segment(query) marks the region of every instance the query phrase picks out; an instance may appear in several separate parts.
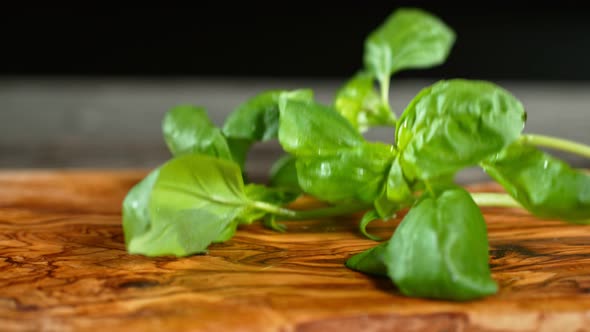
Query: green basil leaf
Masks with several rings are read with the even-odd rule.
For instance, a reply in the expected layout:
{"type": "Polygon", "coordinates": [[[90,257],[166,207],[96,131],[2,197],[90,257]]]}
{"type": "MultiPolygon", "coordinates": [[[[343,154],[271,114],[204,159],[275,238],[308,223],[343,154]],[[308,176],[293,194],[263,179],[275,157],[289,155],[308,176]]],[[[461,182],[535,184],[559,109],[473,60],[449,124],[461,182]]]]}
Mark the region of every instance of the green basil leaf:
{"type": "Polygon", "coordinates": [[[294,192],[302,192],[298,182],[298,178],[296,168],[296,159],[291,155],[287,154],[275,162],[272,166],[270,172],[270,184],[274,187],[279,187],[289,189],[294,192]]]}
{"type": "Polygon", "coordinates": [[[392,201],[387,198],[387,186],[385,185],[382,190],[381,194],[374,200],[373,205],[376,212],[382,219],[390,219],[395,217],[397,212],[403,208],[402,202],[392,201]]]}
{"type": "Polygon", "coordinates": [[[236,219],[226,226],[212,243],[222,243],[230,240],[235,234],[239,225],[239,220],[236,219]]]}
{"type": "Polygon", "coordinates": [[[296,157],[305,156],[310,156],[333,155],[338,151],[345,148],[350,148],[364,144],[365,140],[359,132],[343,117],[333,109],[314,102],[291,99],[283,99],[280,103],[280,124],[278,134],[279,141],[284,150],[292,154],[296,157]]]}
{"type": "Polygon", "coordinates": [[[516,142],[497,155],[482,163],[482,167],[488,174],[502,185],[510,195],[534,215],[545,218],[554,218],[579,223],[590,223],[590,175],[581,171],[573,169],[566,163],[532,146],[516,142]]]}
{"type": "Polygon", "coordinates": [[[401,155],[401,164],[405,175],[411,180],[417,178],[423,180],[443,177],[466,167],[476,165],[484,159],[498,152],[518,138],[524,126],[525,114],[522,104],[511,94],[493,83],[457,79],[446,81],[441,81],[423,90],[414,98],[398,121],[396,132],[396,142],[401,155]]]}
{"type": "Polygon", "coordinates": [[[394,159],[391,165],[387,178],[386,187],[386,195],[388,200],[396,202],[403,203],[410,201],[413,197],[413,192],[409,184],[404,175],[400,162],[399,156],[394,159]]]}
{"type": "Polygon", "coordinates": [[[270,215],[266,215],[264,220],[263,221],[263,226],[269,229],[273,230],[277,232],[283,233],[287,230],[287,226],[283,224],[278,224],[276,220],[276,216],[272,215],[268,214],[270,215]]]}
{"type": "Polygon", "coordinates": [[[206,252],[206,248],[213,242],[227,236],[227,229],[231,222],[221,222],[218,216],[203,210],[192,209],[194,210],[167,211],[160,213],[159,218],[153,225],[150,231],[132,239],[128,247],[129,254],[138,254],[150,257],[165,256],[172,256],[181,257],[206,252]],[[159,222],[161,219],[165,219],[165,223],[159,222]]]}
{"type": "Polygon", "coordinates": [[[244,172],[247,158],[250,148],[254,142],[246,139],[230,138],[226,138],[232,158],[232,160],[236,162],[244,172]]]}
{"type": "Polygon", "coordinates": [[[199,154],[178,156],[164,164],[160,169],[159,175],[153,187],[149,203],[150,231],[136,238],[132,238],[128,249],[130,253],[152,256],[170,255],[183,256],[204,252],[212,242],[227,238],[228,229],[239,214],[249,206],[249,201],[245,194],[239,167],[233,162],[199,154]]]}
{"type": "Polygon", "coordinates": [[[359,224],[359,231],[366,237],[370,239],[376,241],[378,241],[383,240],[379,237],[368,233],[366,229],[369,223],[373,221],[381,219],[380,215],[377,211],[373,209],[374,210],[370,210],[364,214],[359,224]]]}
{"type": "Polygon", "coordinates": [[[381,192],[383,186],[394,156],[393,146],[379,143],[365,143],[351,148],[339,148],[335,150],[330,150],[334,153],[328,155],[326,151],[320,151],[324,155],[298,157],[296,164],[299,183],[304,192],[312,195],[321,200],[330,202],[349,201],[359,201],[372,203],[381,192]]]}
{"type": "Polygon", "coordinates": [[[384,242],[376,246],[353,256],[348,259],[345,264],[348,268],[371,275],[378,276],[387,277],[387,268],[384,262],[384,256],[386,251],[388,247],[388,242],[384,242]]]}
{"type": "Polygon", "coordinates": [[[390,277],[404,295],[410,296],[450,300],[469,300],[493,294],[497,291],[497,286],[491,276],[489,265],[488,243],[486,225],[480,210],[467,191],[459,187],[452,187],[442,191],[435,196],[426,192],[416,203],[402,221],[389,241],[384,257],[384,261],[390,277]]]}
{"type": "Polygon", "coordinates": [[[162,123],[162,128],[166,144],[174,156],[179,156],[185,154],[198,153],[202,153],[221,158],[231,160],[232,156],[225,138],[219,129],[211,122],[203,108],[187,105],[180,105],[167,112],[162,123]]]}
{"type": "MultiPolygon", "coordinates": [[[[248,199],[252,201],[260,201],[280,206],[285,205],[292,202],[299,197],[300,193],[291,191],[290,189],[268,187],[258,184],[249,184],[244,187],[244,191],[248,199]]],[[[240,224],[250,224],[254,221],[263,219],[267,213],[252,207],[248,207],[239,214],[238,219],[240,224]]]]}
{"type": "Polygon", "coordinates": [[[450,52],[455,40],[455,33],[446,24],[436,17],[420,9],[404,8],[397,10],[387,18],[385,22],[369,35],[365,42],[364,62],[367,69],[377,77],[387,77],[396,72],[406,69],[426,68],[438,65],[444,62],[450,52]]]}
{"type": "Polygon", "coordinates": [[[132,188],[127,194],[123,202],[122,214],[124,235],[126,244],[128,245],[132,239],[141,235],[149,231],[151,223],[149,215],[149,203],[153,187],[159,174],[159,168],[152,171],[143,179],[132,188]]]}
{"type": "Polygon", "coordinates": [[[278,104],[281,96],[288,98],[303,100],[313,100],[313,93],[311,90],[304,89],[295,91],[277,90],[273,90],[264,92],[257,95],[238,106],[236,110],[229,115],[224,124],[223,129],[224,134],[229,137],[255,141],[266,141],[277,137],[279,121],[279,113],[278,104]]]}
{"type": "Polygon", "coordinates": [[[405,207],[411,206],[414,200],[413,191],[410,185],[403,174],[398,155],[393,161],[390,168],[385,185],[380,195],[375,199],[374,204],[375,209],[381,218],[386,219],[393,218],[398,211],[405,207]]]}
{"type": "Polygon", "coordinates": [[[361,72],[356,75],[342,86],[337,92],[334,104],[335,110],[348,120],[358,131],[363,132],[374,126],[395,126],[395,117],[387,105],[384,105],[375,90],[374,83],[374,77],[367,73],[361,72]]]}

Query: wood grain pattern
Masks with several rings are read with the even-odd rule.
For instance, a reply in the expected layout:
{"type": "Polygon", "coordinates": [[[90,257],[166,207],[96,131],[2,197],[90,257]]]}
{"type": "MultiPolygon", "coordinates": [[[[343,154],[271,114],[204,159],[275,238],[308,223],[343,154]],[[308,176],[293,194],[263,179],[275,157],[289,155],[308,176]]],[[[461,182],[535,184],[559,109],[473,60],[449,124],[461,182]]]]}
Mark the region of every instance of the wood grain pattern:
{"type": "MultiPolygon", "coordinates": [[[[500,285],[500,293],[482,300],[462,303],[414,299],[401,296],[388,280],[372,278],[343,267],[345,258],[376,244],[356,234],[359,215],[318,221],[290,222],[288,234],[278,234],[255,225],[242,228],[230,242],[212,246],[209,254],[184,258],[149,258],[127,255],[124,247],[120,214],[121,202],[127,190],[146,173],[139,171],[0,171],[0,331],[71,331],[97,329],[111,331],[388,331],[590,331],[590,227],[537,219],[518,209],[484,209],[489,229],[493,275],[500,285]]],[[[369,230],[384,237],[393,232],[396,222],[374,224],[369,230]]],[[[499,190],[493,185],[471,186],[472,190],[499,190]]],[[[296,203],[303,207],[313,201],[302,200],[296,203]]]]}

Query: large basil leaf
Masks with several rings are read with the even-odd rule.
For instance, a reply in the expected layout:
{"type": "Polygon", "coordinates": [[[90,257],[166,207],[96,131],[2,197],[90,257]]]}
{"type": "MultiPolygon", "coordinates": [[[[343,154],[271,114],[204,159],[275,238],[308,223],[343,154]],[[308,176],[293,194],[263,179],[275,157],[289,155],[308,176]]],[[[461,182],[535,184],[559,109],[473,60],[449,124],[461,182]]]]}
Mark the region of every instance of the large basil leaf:
{"type": "Polygon", "coordinates": [[[151,222],[149,231],[131,239],[127,249],[131,253],[152,256],[170,255],[181,256],[204,252],[211,242],[224,240],[235,226],[234,220],[248,207],[250,202],[245,194],[239,167],[235,163],[200,154],[198,155],[184,155],[170,160],[161,167],[151,193],[149,204],[149,218],[151,222]]]}
{"type": "Polygon", "coordinates": [[[334,104],[334,108],[354,126],[358,130],[363,132],[374,126],[395,126],[395,117],[388,105],[384,105],[375,90],[373,75],[363,72],[356,75],[342,86],[337,92],[334,104]]]}
{"type": "Polygon", "coordinates": [[[447,57],[455,41],[455,34],[446,24],[436,17],[420,9],[403,8],[397,10],[387,18],[385,22],[369,35],[365,42],[364,61],[366,68],[381,81],[392,74],[401,70],[410,69],[426,68],[441,64],[447,57]]]}
{"type": "Polygon", "coordinates": [[[573,169],[566,163],[534,147],[516,142],[500,153],[481,164],[485,171],[503,186],[510,195],[528,210],[539,217],[554,218],[580,223],[590,223],[590,175],[581,171],[573,169]]]}
{"type": "Polygon", "coordinates": [[[488,241],[485,221],[479,209],[468,192],[459,187],[452,187],[439,192],[436,196],[426,192],[416,203],[402,221],[390,240],[383,258],[389,276],[404,295],[449,300],[469,300],[493,294],[497,291],[497,286],[492,278],[489,266],[488,241]]]}
{"type": "Polygon", "coordinates": [[[165,142],[174,156],[179,156],[185,154],[198,153],[202,153],[230,160],[233,158],[224,136],[218,128],[211,122],[203,108],[187,105],[180,105],[167,112],[163,121],[162,126],[165,142]]]}
{"type": "Polygon", "coordinates": [[[410,180],[416,178],[424,180],[443,177],[452,174],[465,167],[476,165],[484,159],[498,152],[518,138],[524,126],[525,114],[522,104],[511,94],[493,83],[457,79],[446,81],[441,81],[421,91],[411,102],[397,123],[396,142],[401,155],[401,164],[405,174],[410,180]]]}

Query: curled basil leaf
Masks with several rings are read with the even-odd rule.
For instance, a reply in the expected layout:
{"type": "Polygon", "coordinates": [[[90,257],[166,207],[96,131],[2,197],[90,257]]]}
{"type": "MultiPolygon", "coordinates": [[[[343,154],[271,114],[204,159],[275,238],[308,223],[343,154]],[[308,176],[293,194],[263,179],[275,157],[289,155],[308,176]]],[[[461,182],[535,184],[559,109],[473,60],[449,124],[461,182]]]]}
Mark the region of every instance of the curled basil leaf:
{"type": "Polygon", "coordinates": [[[510,195],[532,213],[539,217],[559,219],[577,223],[590,223],[590,175],[579,170],[572,169],[568,164],[532,146],[526,145],[520,142],[516,142],[497,155],[481,163],[482,167],[488,174],[502,185],[510,195]]]}

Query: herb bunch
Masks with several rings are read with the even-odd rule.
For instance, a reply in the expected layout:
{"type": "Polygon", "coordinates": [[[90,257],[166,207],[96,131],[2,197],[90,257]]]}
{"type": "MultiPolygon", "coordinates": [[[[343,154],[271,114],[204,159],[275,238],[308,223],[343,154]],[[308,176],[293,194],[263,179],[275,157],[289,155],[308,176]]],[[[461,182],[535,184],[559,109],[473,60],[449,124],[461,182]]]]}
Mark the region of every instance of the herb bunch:
{"type": "Polygon", "coordinates": [[[539,147],[559,149],[590,157],[590,147],[563,139],[522,133],[526,118],[524,107],[511,93],[490,82],[459,79],[443,80],[419,91],[398,119],[388,101],[391,76],[402,70],[433,67],[444,62],[455,42],[455,32],[438,18],[420,9],[403,8],[396,11],[365,40],[364,67],[338,90],[332,105],[319,104],[309,89],[268,91],[258,94],[237,107],[220,129],[214,125],[203,108],[190,105],[180,105],[168,111],[162,125],[164,139],[174,157],[154,170],[130,190],[123,204],[123,223],[126,245],[129,253],[150,256],[185,256],[205,252],[210,245],[231,239],[240,225],[261,221],[265,226],[280,232],[287,230],[277,221],[328,217],[366,211],[359,223],[359,232],[372,239],[381,240],[365,231],[370,221],[392,219],[400,210],[410,209],[391,238],[347,260],[345,266],[368,274],[386,276],[407,296],[455,300],[468,300],[494,294],[498,288],[490,273],[486,224],[478,206],[523,207],[536,216],[576,223],[590,223],[590,176],[543,151],[539,147]],[[245,161],[253,143],[277,139],[286,154],[271,167],[270,186],[246,182],[245,161]],[[470,193],[453,182],[458,171],[478,165],[506,189],[506,193],[470,193]],[[363,133],[375,125],[395,128],[393,143],[365,141],[363,133]],[[301,195],[308,195],[327,203],[327,207],[308,210],[292,210],[285,207],[301,195]]]}

